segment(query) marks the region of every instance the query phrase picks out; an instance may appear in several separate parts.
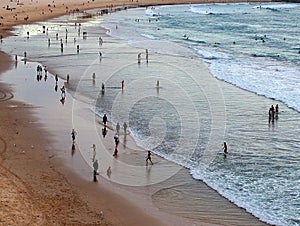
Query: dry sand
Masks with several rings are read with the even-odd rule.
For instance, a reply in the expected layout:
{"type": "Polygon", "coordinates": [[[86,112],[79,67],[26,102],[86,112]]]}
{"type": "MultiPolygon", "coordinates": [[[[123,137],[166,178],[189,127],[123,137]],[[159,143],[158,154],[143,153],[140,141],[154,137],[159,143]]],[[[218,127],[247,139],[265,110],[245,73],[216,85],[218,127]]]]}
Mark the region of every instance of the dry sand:
{"type": "MultiPolygon", "coordinates": [[[[147,214],[150,209],[156,207],[142,208],[131,203],[126,199],[108,190],[109,185],[100,188],[93,183],[87,184],[79,178],[75,177],[70,178],[71,172],[67,170],[59,170],[62,166],[52,160],[54,154],[48,151],[46,147],[51,147],[52,137],[42,125],[38,123],[32,124],[33,121],[38,121],[34,116],[36,107],[23,103],[14,101],[13,89],[0,82],[0,117],[1,121],[0,128],[0,192],[0,225],[161,225],[165,223],[147,214]],[[96,195],[103,197],[96,200],[92,198],[96,195]],[[105,214],[101,216],[100,209],[105,214]]],[[[16,1],[2,0],[0,7],[0,35],[7,36],[13,25],[43,20],[65,14],[76,9],[82,10],[99,7],[136,4],[158,4],[181,3],[185,1],[141,1],[137,2],[121,1],[107,1],[103,2],[98,0],[92,1],[56,0],[55,2],[43,0],[22,0],[16,1]],[[7,11],[7,6],[13,9],[7,11]]],[[[0,53],[0,73],[10,68],[10,59],[7,55],[0,53]]],[[[200,225],[223,224],[222,222],[211,221],[207,219],[200,225]]],[[[170,222],[177,218],[162,214],[158,217],[170,217],[170,222]]],[[[176,224],[184,224],[180,220],[176,224]]],[[[200,1],[187,1],[191,3],[200,1]]]]}

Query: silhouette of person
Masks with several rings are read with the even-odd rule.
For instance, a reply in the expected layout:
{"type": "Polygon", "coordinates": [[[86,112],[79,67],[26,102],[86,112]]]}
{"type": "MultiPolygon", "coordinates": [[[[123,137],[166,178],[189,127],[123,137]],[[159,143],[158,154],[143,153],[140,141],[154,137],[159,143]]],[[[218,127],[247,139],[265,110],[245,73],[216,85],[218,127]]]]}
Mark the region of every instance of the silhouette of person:
{"type": "Polygon", "coordinates": [[[117,133],[115,133],[114,138],[115,142],[115,146],[118,147],[119,141],[119,137],[117,133]]]}
{"type": "Polygon", "coordinates": [[[77,133],[73,128],[71,133],[72,141],[75,142],[75,140],[77,133]]]}
{"type": "Polygon", "coordinates": [[[106,125],[107,121],[108,121],[106,113],[105,115],[104,113],[103,120],[104,125],[106,125]]]}
{"type": "Polygon", "coordinates": [[[104,94],[105,90],[105,86],[103,82],[101,87],[102,89],[102,94],[104,94]]]}
{"type": "Polygon", "coordinates": [[[146,157],[146,165],[148,165],[148,162],[149,160],[152,166],[153,164],[151,157],[151,151],[148,151],[148,153],[146,157]]]}
{"type": "Polygon", "coordinates": [[[65,87],[63,85],[61,89],[61,95],[63,99],[65,96],[65,87]]]}
{"type": "Polygon", "coordinates": [[[273,122],[274,120],[275,110],[273,105],[272,104],[269,110],[269,123],[271,120],[271,118],[273,122]]]}
{"type": "Polygon", "coordinates": [[[124,133],[126,136],[127,129],[127,125],[125,121],[123,124],[124,133]]]}
{"type": "Polygon", "coordinates": [[[223,144],[223,145],[224,156],[225,158],[228,153],[228,149],[227,144],[225,141],[223,144]]]}
{"type": "Polygon", "coordinates": [[[117,123],[116,128],[117,133],[119,134],[120,130],[120,125],[121,124],[117,123]]]}

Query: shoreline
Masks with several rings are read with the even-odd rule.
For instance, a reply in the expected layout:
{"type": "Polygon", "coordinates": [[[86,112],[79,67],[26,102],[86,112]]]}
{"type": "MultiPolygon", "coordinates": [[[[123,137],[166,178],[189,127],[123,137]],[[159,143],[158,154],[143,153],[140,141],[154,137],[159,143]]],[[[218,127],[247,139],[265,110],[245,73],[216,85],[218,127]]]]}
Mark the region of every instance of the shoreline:
{"type": "MultiPolygon", "coordinates": [[[[218,3],[236,3],[243,2],[245,1],[227,0],[188,0],[190,1],[182,0],[144,0],[136,1],[134,5],[132,1],[114,1],[106,0],[104,3],[99,0],[87,1],[80,0],[80,3],[76,4],[67,1],[67,5],[63,0],[56,0],[49,8],[47,0],[38,0],[41,2],[36,7],[30,6],[23,8],[24,4],[16,5],[16,1],[12,2],[5,0],[6,2],[1,3],[4,5],[0,8],[0,34],[4,38],[10,35],[12,35],[11,31],[14,26],[18,25],[31,24],[29,23],[39,22],[65,15],[92,9],[110,9],[108,13],[114,12],[113,8],[119,11],[118,7],[122,7],[124,9],[131,7],[133,8],[144,7],[165,5],[188,4],[195,4],[218,3]],[[10,8],[14,8],[12,11],[3,9],[6,7],[10,5],[10,8]],[[37,15],[36,12],[42,12],[37,15]]],[[[258,0],[250,0],[249,2],[261,2],[258,0]]],[[[272,2],[272,0],[267,0],[263,2],[272,2]]],[[[26,5],[29,0],[27,0],[26,5]]],[[[32,0],[31,3],[32,6],[32,0]]]]}
{"type": "MultiPolygon", "coordinates": [[[[44,111],[47,112],[51,111],[45,107],[34,105],[13,100],[4,100],[1,104],[1,117],[6,119],[0,128],[1,148],[5,144],[1,156],[3,160],[1,164],[1,174],[9,181],[13,181],[11,187],[6,187],[0,182],[0,186],[4,187],[3,191],[13,190],[13,195],[9,192],[1,193],[1,201],[7,206],[28,203],[30,209],[25,213],[19,210],[22,206],[17,206],[16,211],[21,212],[21,220],[17,223],[24,222],[35,223],[32,219],[38,219],[36,215],[40,216],[40,220],[48,224],[52,221],[59,224],[114,225],[140,225],[146,219],[146,225],[166,225],[138,208],[126,199],[115,192],[113,188],[101,178],[98,184],[92,181],[92,171],[89,167],[82,159],[81,155],[75,154],[78,173],[77,175],[70,166],[66,166],[65,158],[59,154],[68,152],[64,146],[64,140],[58,142],[56,136],[50,128],[45,128],[45,124],[40,118],[44,111]],[[7,194],[14,197],[13,204],[8,203],[6,199],[7,194]],[[16,193],[14,188],[15,184],[20,189],[16,193]],[[15,124],[15,127],[10,127],[9,124],[15,124]],[[99,199],[94,199],[94,197],[102,197],[99,199]],[[21,195],[25,193],[25,198],[21,195]],[[114,214],[115,210],[119,214],[114,214]],[[25,183],[25,187],[21,185],[25,183]]],[[[60,117],[64,118],[65,122],[61,126],[67,128],[65,139],[69,140],[69,137],[68,110],[65,106],[64,109],[56,109],[61,112],[60,117]]],[[[11,225],[14,219],[9,214],[9,210],[3,209],[0,213],[1,221],[11,225]]],[[[12,210],[12,214],[19,216],[20,215],[12,210]]],[[[1,92],[6,92],[6,89],[1,87],[1,92]]],[[[62,133],[63,129],[59,128],[58,132],[62,133]]],[[[62,119],[56,118],[56,122],[62,119]]]]}
{"type": "MultiPolygon", "coordinates": [[[[69,174],[74,174],[71,172],[66,172],[68,171],[67,169],[65,173],[71,175],[69,174]]],[[[86,186],[85,188],[86,185],[83,185],[83,188],[86,189],[86,186]]],[[[207,223],[212,223],[208,221],[207,223]]],[[[59,165],[59,163],[54,163],[57,164],[59,165]]],[[[93,191],[96,192],[96,191],[97,190],[93,191]]],[[[51,16],[50,18],[52,18],[51,16]]],[[[1,70],[0,72],[1,74],[1,70]]],[[[118,199],[117,197],[116,199],[118,199]]],[[[168,4],[168,3],[167,2],[167,4],[168,4]]],[[[150,3],[150,5],[151,5],[151,4],[150,3]]],[[[55,15],[55,17],[56,17],[56,16],[55,15]]],[[[31,22],[30,21],[30,23],[31,23],[31,22]]],[[[74,178],[73,179],[74,181],[74,178]]],[[[75,178],[75,180],[76,180],[76,179],[75,178]]],[[[97,187],[97,189],[98,189],[98,188],[97,187]]],[[[135,212],[135,211],[134,210],[134,212],[135,212]]]]}

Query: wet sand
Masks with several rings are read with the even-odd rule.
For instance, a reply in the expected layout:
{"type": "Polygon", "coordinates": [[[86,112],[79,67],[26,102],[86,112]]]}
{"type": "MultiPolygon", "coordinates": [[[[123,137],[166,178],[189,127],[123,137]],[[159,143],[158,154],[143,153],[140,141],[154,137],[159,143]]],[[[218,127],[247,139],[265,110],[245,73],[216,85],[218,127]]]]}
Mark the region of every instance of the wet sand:
{"type": "MultiPolygon", "coordinates": [[[[70,127],[71,129],[70,114],[71,106],[66,105],[62,107],[51,85],[48,89],[44,87],[42,92],[49,97],[44,100],[45,106],[40,105],[40,98],[26,95],[23,88],[30,89],[32,83],[36,81],[34,75],[25,80],[19,76],[27,76],[21,71],[4,72],[4,79],[8,72],[9,78],[5,80],[17,86],[21,92],[15,90],[14,94],[4,88],[0,88],[3,95],[1,103],[1,119],[5,119],[1,124],[1,153],[2,162],[1,173],[5,179],[1,180],[2,191],[1,198],[6,208],[1,208],[1,221],[5,224],[18,224],[22,223],[37,224],[41,221],[43,225],[59,224],[104,225],[142,225],[146,219],[146,225],[162,225],[159,221],[151,217],[123,198],[113,192],[111,187],[100,186],[92,181],[92,170],[81,158],[80,153],[75,153],[74,158],[69,158],[69,164],[73,164],[85,179],[78,177],[74,171],[67,167],[66,156],[71,157],[70,127]],[[15,101],[15,99],[27,100],[30,104],[15,101]],[[22,211],[24,203],[29,207],[27,212],[22,211]],[[18,216],[21,219],[16,222],[14,216],[18,216]],[[47,123],[43,123],[45,118],[47,119],[47,123]],[[59,111],[59,117],[55,114],[59,111]],[[57,108],[53,108],[56,104],[57,108]]],[[[41,89],[37,88],[33,93],[40,93],[41,89]]]]}

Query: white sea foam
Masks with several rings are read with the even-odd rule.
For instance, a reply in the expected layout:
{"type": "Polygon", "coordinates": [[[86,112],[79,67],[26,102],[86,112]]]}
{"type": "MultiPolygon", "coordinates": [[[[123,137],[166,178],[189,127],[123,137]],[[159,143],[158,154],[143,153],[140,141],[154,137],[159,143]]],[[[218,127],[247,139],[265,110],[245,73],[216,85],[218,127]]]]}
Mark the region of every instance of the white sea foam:
{"type": "Polygon", "coordinates": [[[266,59],[244,58],[233,58],[225,60],[224,59],[211,62],[210,67],[212,74],[216,76],[218,79],[223,80],[243,89],[274,99],[281,101],[290,107],[300,112],[300,105],[299,101],[300,97],[300,87],[298,83],[300,76],[300,70],[292,65],[285,64],[266,59]]]}
{"type": "Polygon", "coordinates": [[[155,40],[159,39],[159,38],[153,35],[149,34],[143,34],[145,33],[141,34],[141,36],[142,36],[149,39],[155,40]]]}
{"type": "Polygon", "coordinates": [[[299,7],[299,4],[293,4],[289,3],[289,4],[280,3],[278,4],[262,4],[258,6],[255,7],[260,7],[266,9],[289,9],[297,7],[299,7]]]}

